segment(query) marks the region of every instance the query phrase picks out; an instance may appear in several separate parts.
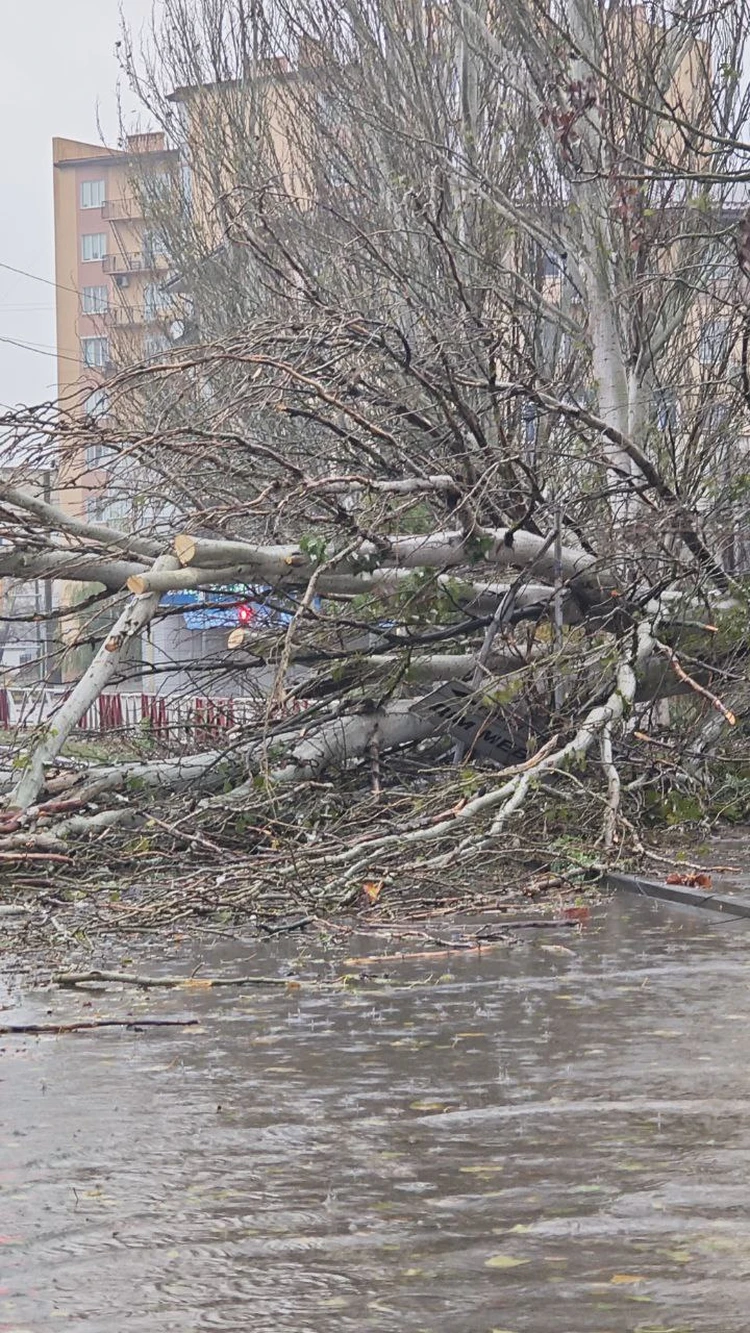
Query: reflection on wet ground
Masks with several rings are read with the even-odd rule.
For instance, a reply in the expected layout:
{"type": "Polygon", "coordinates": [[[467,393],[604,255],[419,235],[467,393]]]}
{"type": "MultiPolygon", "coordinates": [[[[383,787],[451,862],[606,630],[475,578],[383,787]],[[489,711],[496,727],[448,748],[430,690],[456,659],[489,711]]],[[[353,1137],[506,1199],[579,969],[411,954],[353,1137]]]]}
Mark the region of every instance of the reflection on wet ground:
{"type": "MultiPolygon", "coordinates": [[[[349,991],[107,993],[93,1002],[97,1013],[196,1014],[202,1028],[0,1039],[0,1330],[13,1333],[72,1326],[103,1333],[222,1329],[309,1333],[413,1330],[428,1333],[668,1333],[747,1333],[750,1299],[749,1078],[750,1052],[750,927],[623,897],[602,908],[581,934],[536,932],[517,946],[477,956],[393,964],[390,980],[349,991]]],[[[2,1018],[90,1015],[91,997],[50,993],[5,1011],[2,1018]]],[[[267,973],[292,955],[290,942],[253,951],[267,973]]],[[[203,955],[208,971],[238,960],[227,948],[203,955]]]]}

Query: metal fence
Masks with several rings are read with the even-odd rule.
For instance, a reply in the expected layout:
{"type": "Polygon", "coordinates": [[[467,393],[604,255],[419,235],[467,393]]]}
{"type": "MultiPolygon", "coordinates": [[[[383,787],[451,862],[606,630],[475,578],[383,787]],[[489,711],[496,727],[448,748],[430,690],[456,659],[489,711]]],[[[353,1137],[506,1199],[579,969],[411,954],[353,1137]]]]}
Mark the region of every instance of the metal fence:
{"type": "MultiPolygon", "coordinates": [[[[160,739],[207,741],[236,726],[258,725],[266,718],[267,702],[257,697],[162,696],[141,693],[112,693],[101,693],[78,722],[78,732],[90,735],[148,733],[160,739]]],[[[52,723],[59,708],[71,691],[64,687],[54,687],[41,690],[0,689],[0,727],[8,730],[29,729],[48,722],[52,723]]],[[[307,701],[294,699],[288,702],[276,715],[292,715],[304,710],[307,701]]]]}

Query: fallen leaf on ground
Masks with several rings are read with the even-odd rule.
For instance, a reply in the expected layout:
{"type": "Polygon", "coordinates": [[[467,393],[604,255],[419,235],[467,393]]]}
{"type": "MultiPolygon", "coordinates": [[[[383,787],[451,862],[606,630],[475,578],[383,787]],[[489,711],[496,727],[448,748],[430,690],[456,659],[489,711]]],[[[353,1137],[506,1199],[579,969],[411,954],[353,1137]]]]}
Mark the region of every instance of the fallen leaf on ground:
{"type": "Polygon", "coordinates": [[[365,896],[372,904],[376,903],[384,886],[384,882],[382,879],[377,881],[372,880],[368,880],[363,883],[362,889],[365,896]]]}
{"type": "Polygon", "coordinates": [[[666,876],[666,884],[700,888],[707,890],[712,889],[712,876],[704,872],[672,872],[666,876]]]}
{"type": "Polygon", "coordinates": [[[610,1282],[613,1285],[624,1285],[637,1283],[643,1281],[642,1275],[624,1274],[616,1273],[611,1277],[610,1282]]]}
{"type": "Polygon", "coordinates": [[[489,1258],[485,1262],[485,1266],[497,1269],[509,1269],[528,1264],[530,1260],[507,1255],[499,1254],[489,1258]]]}
{"type": "Polygon", "coordinates": [[[591,914],[589,906],[571,906],[562,909],[561,916],[563,920],[583,922],[589,920],[591,914]]]}

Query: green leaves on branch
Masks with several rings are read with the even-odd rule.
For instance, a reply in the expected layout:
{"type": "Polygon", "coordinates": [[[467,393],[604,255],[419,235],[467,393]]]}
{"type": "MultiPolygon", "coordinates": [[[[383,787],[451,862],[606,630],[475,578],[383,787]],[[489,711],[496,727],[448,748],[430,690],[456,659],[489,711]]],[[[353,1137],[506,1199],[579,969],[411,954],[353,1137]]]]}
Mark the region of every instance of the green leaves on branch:
{"type": "Polygon", "coordinates": [[[302,537],[299,543],[300,550],[305,554],[312,563],[317,565],[323,563],[326,557],[327,547],[327,543],[325,537],[309,534],[302,537]]]}

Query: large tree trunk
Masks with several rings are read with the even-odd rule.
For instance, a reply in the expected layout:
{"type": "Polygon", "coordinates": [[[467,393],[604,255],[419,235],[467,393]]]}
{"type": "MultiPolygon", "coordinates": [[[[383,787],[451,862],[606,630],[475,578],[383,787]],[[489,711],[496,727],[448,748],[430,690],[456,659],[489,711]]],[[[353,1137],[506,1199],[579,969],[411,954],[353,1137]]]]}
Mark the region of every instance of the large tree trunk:
{"type": "MultiPolygon", "coordinates": [[[[93,702],[116,675],[121,665],[126,648],[150,621],[158,608],[161,594],[151,593],[130,600],[88,669],[79,681],[54,718],[54,725],[48,725],[44,736],[25,760],[19,780],[9,797],[9,805],[25,809],[34,803],[43,785],[45,768],[60,752],[72,730],[93,702]]],[[[163,555],[154,562],[154,571],[174,569],[178,563],[175,556],[163,555]]]]}

